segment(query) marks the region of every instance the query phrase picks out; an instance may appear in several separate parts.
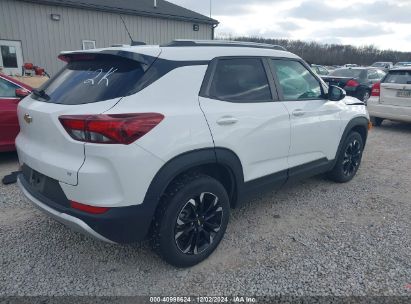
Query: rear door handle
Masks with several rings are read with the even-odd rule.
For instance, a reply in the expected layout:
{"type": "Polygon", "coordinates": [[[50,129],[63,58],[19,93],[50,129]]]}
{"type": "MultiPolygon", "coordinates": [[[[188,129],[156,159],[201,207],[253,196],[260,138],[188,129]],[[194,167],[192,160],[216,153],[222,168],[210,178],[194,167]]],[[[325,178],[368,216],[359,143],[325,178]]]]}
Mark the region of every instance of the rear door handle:
{"type": "Polygon", "coordinates": [[[234,124],[238,122],[238,119],[234,117],[230,116],[225,116],[217,120],[217,124],[222,125],[230,125],[234,124]]]}
{"type": "Polygon", "coordinates": [[[305,115],[306,112],[300,109],[297,109],[293,111],[292,114],[292,115],[296,117],[300,117],[304,115],[305,115]]]}

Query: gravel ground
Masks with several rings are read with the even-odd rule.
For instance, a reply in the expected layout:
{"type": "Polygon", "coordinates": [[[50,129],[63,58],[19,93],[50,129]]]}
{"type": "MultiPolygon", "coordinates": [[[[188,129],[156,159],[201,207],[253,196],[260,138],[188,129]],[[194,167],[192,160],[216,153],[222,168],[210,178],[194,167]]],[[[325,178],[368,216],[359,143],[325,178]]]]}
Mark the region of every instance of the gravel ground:
{"type": "MultiPolygon", "coordinates": [[[[411,125],[389,122],[384,122],[382,128],[374,128],[371,132],[358,176],[348,184],[335,184],[318,176],[286,187],[279,191],[265,194],[239,209],[233,211],[226,235],[216,252],[204,262],[190,269],[180,270],[166,264],[150,251],[148,244],[138,244],[125,246],[105,244],[71,231],[47,217],[25,200],[16,185],[0,186],[0,295],[210,295],[298,295],[370,296],[411,295],[411,136],[411,125]]],[[[0,178],[17,167],[15,154],[2,154],[0,158],[0,178]]]]}

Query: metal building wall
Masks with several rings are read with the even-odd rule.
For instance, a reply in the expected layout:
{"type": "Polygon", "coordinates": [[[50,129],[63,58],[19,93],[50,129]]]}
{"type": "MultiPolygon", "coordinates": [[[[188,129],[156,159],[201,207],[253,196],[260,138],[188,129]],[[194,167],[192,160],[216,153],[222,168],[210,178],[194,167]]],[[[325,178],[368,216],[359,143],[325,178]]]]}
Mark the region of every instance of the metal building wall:
{"type": "MultiPolygon", "coordinates": [[[[48,72],[52,74],[56,73],[63,65],[56,57],[62,50],[76,50],[82,48],[82,40],[96,40],[96,47],[106,47],[116,44],[129,44],[130,40],[118,14],[66,7],[61,7],[29,3],[12,0],[0,0],[0,39],[9,40],[19,40],[22,44],[23,58],[24,62],[31,62],[39,66],[45,67],[48,72]],[[59,22],[51,20],[51,14],[58,14],[62,17],[59,22]]],[[[148,44],[160,44],[176,39],[212,39],[212,24],[200,24],[199,31],[193,31],[193,22],[189,22],[167,19],[128,15],[122,15],[134,40],[146,42],[148,44]]]]}

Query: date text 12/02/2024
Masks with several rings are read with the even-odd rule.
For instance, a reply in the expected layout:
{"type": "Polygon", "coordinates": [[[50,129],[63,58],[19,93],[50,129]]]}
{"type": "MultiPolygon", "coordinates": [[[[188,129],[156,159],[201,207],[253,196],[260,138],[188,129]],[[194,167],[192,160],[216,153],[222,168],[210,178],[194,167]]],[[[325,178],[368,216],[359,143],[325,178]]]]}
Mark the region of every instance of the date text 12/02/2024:
{"type": "Polygon", "coordinates": [[[196,297],[150,297],[150,303],[255,303],[257,302],[256,298],[252,297],[240,296],[227,297],[223,296],[210,296],[212,297],[204,296],[198,296],[196,297]]]}

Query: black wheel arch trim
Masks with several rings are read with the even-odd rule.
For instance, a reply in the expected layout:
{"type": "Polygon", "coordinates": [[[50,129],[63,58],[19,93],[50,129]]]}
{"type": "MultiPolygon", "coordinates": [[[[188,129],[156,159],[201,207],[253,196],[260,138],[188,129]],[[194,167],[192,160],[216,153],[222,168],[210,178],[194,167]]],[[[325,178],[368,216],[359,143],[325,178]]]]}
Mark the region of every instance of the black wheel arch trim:
{"type": "Polygon", "coordinates": [[[198,168],[199,166],[211,164],[216,164],[224,166],[230,173],[234,187],[233,196],[231,199],[236,199],[238,194],[238,190],[244,182],[243,171],[241,162],[236,154],[231,150],[223,148],[205,148],[187,152],[177,156],[168,161],[157,173],[153,179],[147,191],[144,199],[144,203],[157,206],[161,196],[173,180],[179,175],[192,169],[198,168]]]}
{"type": "Polygon", "coordinates": [[[365,145],[368,134],[368,125],[369,121],[366,117],[362,116],[358,116],[360,117],[356,117],[349,121],[345,128],[343,133],[337,150],[336,155],[333,161],[334,166],[336,162],[339,154],[340,154],[342,147],[347,137],[353,129],[357,128],[358,127],[362,128],[364,132],[365,133],[360,135],[364,135],[363,142],[364,147],[365,145]]]}
{"type": "Polygon", "coordinates": [[[242,165],[237,155],[232,151],[228,149],[210,147],[212,148],[207,148],[190,151],[179,155],[166,162],[157,173],[151,182],[147,191],[142,205],[147,207],[145,216],[150,220],[150,225],[147,225],[145,233],[149,235],[150,229],[153,229],[154,218],[156,214],[157,207],[159,206],[161,197],[168,187],[176,177],[183,173],[205,165],[213,165],[217,164],[222,165],[229,171],[233,190],[231,194],[229,193],[230,200],[235,203],[238,197],[238,189],[241,189],[244,182],[242,165]]]}

